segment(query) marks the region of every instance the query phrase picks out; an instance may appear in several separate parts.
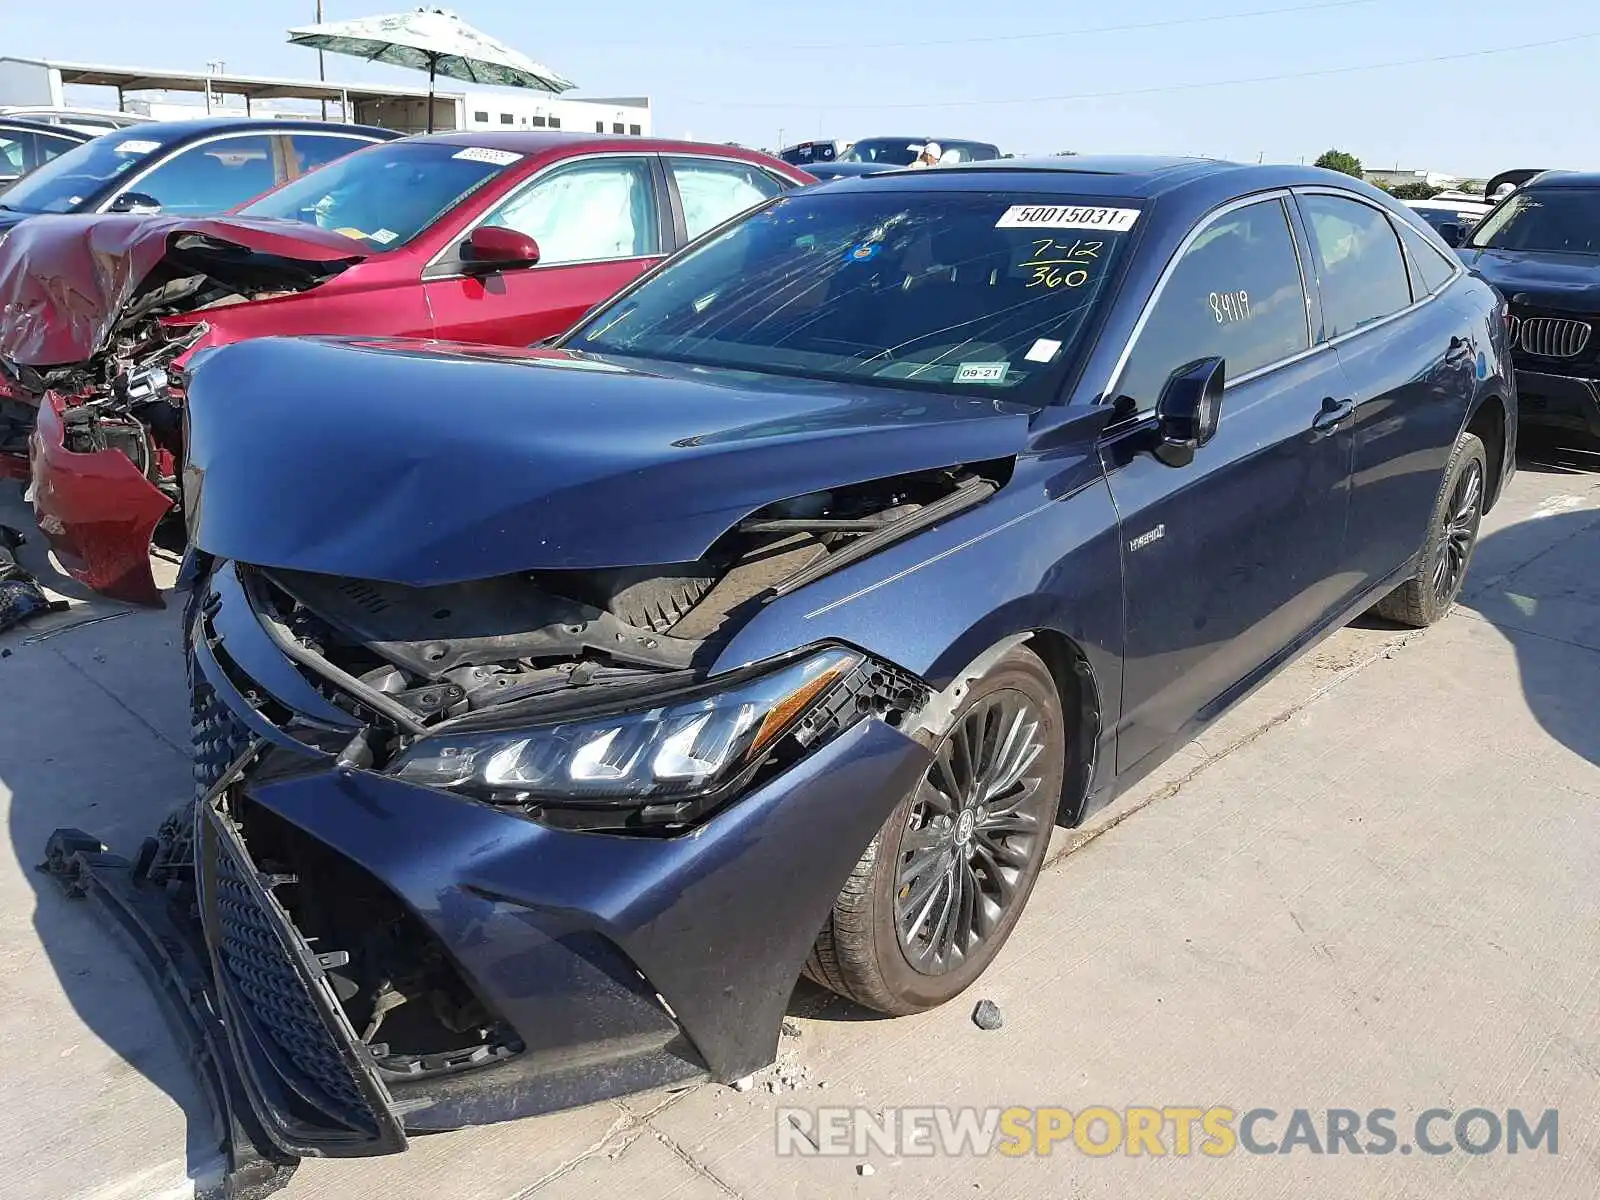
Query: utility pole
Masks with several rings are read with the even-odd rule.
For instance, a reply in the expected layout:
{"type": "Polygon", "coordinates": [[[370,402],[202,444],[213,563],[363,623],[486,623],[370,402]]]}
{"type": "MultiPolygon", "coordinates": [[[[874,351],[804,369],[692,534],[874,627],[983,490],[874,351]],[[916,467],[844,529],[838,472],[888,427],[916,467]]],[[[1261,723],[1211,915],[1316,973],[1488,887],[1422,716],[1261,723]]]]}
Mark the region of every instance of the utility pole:
{"type": "MultiPolygon", "coordinates": [[[[318,48],[319,81],[325,82],[326,78],[325,73],[324,52],[318,48]]],[[[322,0],[316,0],[315,7],[315,23],[321,24],[323,20],[323,9],[322,0]]],[[[321,101],[321,116],[324,122],[327,118],[327,101],[325,97],[321,101]]],[[[349,115],[346,111],[343,115],[345,122],[349,121],[349,115]]]]}
{"type": "Polygon", "coordinates": [[[778,140],[777,145],[772,153],[776,154],[784,148],[784,131],[782,127],[778,128],[778,140]]]}

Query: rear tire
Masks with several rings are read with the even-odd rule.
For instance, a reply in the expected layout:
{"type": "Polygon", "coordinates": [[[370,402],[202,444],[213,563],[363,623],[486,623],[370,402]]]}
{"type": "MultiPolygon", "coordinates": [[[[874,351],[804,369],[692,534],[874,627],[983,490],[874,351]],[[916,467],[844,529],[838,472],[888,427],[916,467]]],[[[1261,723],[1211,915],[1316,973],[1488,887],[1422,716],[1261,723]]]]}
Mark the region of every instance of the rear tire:
{"type": "Polygon", "coordinates": [[[1487,467],[1485,447],[1476,435],[1463,432],[1450,456],[1416,574],[1376,604],[1373,611],[1379,616],[1413,628],[1425,628],[1448,614],[1460,592],[1476,545],[1487,489],[1487,467]]]}
{"type": "Polygon", "coordinates": [[[1058,692],[1048,669],[1032,651],[1020,646],[1007,654],[970,689],[946,735],[934,746],[934,760],[915,788],[896,806],[849,876],[816,942],[804,972],[812,980],[857,1003],[891,1015],[909,1014],[944,1004],[981,976],[1013,930],[1041,869],[1059,806],[1065,760],[1065,738],[1058,692]]]}

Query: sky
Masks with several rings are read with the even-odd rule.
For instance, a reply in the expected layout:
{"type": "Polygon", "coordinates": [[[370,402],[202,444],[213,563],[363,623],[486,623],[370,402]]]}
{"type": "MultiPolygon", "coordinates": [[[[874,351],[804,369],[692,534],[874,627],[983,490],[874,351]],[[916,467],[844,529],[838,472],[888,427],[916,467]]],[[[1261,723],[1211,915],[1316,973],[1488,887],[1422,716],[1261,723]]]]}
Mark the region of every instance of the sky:
{"type": "MultiPolygon", "coordinates": [[[[635,0],[530,5],[524,0],[461,0],[452,7],[461,17],[579,83],[576,95],[649,95],[657,133],[769,147],[810,137],[923,136],[980,138],[1015,153],[1170,153],[1283,162],[1310,161],[1329,147],[1353,152],[1370,168],[1419,168],[1480,177],[1511,167],[1600,167],[1600,8],[1566,0],[1159,0],[995,6],[966,0],[782,0],[698,0],[672,5],[635,0]]],[[[189,0],[182,4],[130,4],[125,0],[10,0],[0,6],[0,54],[195,70],[218,58],[233,72],[315,79],[315,53],[286,44],[284,30],[314,20],[314,0],[189,0]]],[[[330,80],[419,84],[417,74],[329,56],[330,80]]],[[[351,0],[324,0],[325,21],[395,10],[351,0]]]]}

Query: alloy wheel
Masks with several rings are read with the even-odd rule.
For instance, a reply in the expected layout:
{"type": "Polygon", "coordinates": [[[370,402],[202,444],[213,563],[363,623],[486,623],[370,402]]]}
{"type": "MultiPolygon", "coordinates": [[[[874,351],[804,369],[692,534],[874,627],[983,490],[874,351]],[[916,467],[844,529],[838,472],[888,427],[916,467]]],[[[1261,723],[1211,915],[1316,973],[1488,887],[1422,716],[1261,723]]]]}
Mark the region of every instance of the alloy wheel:
{"type": "Polygon", "coordinates": [[[1483,485],[1484,476],[1481,463],[1471,460],[1454,486],[1445,515],[1445,525],[1433,566],[1432,580],[1436,599],[1441,605],[1451,602],[1459,588],[1474,546],[1482,513],[1483,485]]]}
{"type": "Polygon", "coordinates": [[[956,969],[996,931],[1016,897],[1040,838],[1048,836],[1049,824],[1041,811],[1050,799],[1040,793],[1046,762],[1043,718],[1030,698],[1018,690],[997,691],[970,709],[943,739],[913,798],[896,881],[895,924],[899,945],[913,969],[934,976],[956,969]]]}

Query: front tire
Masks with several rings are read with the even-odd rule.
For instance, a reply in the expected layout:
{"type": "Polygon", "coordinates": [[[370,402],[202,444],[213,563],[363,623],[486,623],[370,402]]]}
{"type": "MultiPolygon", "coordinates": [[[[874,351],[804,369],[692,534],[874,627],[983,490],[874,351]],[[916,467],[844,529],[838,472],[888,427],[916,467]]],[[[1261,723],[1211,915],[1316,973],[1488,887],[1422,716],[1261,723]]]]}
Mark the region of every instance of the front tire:
{"type": "Polygon", "coordinates": [[[1476,545],[1487,489],[1487,462],[1484,444],[1476,435],[1463,432],[1451,454],[1416,574],[1378,603],[1373,610],[1379,616],[1413,628],[1422,628],[1437,622],[1449,612],[1460,592],[1476,545]]]}
{"type": "Polygon", "coordinates": [[[934,746],[934,760],[914,790],[901,800],[861,857],[835,903],[804,971],[808,977],[848,999],[893,1016],[943,1005],[981,976],[1014,928],[1041,869],[1059,805],[1065,761],[1065,739],[1058,689],[1041,659],[1023,646],[1009,652],[969,690],[945,736],[934,746]]]}

